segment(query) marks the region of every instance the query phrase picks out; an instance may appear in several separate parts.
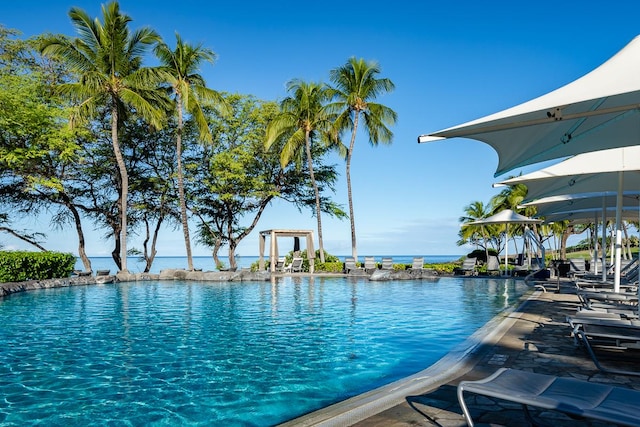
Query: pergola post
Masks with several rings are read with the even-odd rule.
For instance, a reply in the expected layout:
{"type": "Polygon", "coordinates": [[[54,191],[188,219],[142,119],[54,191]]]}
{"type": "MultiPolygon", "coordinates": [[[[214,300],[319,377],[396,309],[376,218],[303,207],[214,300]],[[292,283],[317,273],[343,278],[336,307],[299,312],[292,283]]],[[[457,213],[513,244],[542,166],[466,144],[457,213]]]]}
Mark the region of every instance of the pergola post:
{"type": "Polygon", "coordinates": [[[264,259],[265,241],[267,236],[271,238],[270,245],[270,251],[269,255],[270,261],[269,269],[271,273],[275,272],[278,255],[278,246],[277,241],[278,237],[289,237],[298,238],[302,237],[306,238],[307,256],[309,263],[309,269],[310,273],[313,273],[315,269],[315,251],[313,243],[313,230],[296,230],[275,229],[271,230],[264,230],[259,233],[259,248],[260,252],[259,267],[262,271],[264,268],[264,259]]]}

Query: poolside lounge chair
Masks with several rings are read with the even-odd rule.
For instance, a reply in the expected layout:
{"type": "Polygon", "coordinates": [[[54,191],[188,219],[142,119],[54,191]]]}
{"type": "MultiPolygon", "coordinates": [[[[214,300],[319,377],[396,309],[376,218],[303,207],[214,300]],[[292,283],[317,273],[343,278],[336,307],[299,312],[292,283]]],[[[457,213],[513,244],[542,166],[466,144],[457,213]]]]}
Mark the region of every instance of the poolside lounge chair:
{"type": "Polygon", "coordinates": [[[349,274],[357,271],[361,269],[356,265],[355,258],[351,257],[347,257],[346,259],[345,257],[345,273],[349,274]]]}
{"type": "Polygon", "coordinates": [[[597,368],[606,373],[627,375],[640,376],[640,371],[632,371],[615,368],[605,367],[601,364],[594,350],[593,346],[604,346],[605,348],[617,350],[640,349],[640,321],[636,320],[609,318],[589,318],[575,316],[567,320],[571,326],[575,341],[579,338],[584,345],[597,368]]]}
{"type": "Polygon", "coordinates": [[[279,257],[276,263],[275,270],[275,271],[279,272],[283,272],[287,271],[288,266],[286,264],[286,258],[284,257],[279,257]]]}
{"type": "Polygon", "coordinates": [[[374,257],[365,257],[364,262],[364,268],[367,273],[371,273],[377,269],[377,264],[375,261],[374,257]]]}
{"type": "Polygon", "coordinates": [[[410,270],[412,272],[421,272],[424,268],[424,258],[422,257],[414,257],[413,259],[412,266],[410,270]]]}
{"type": "Polygon", "coordinates": [[[568,275],[571,277],[577,277],[582,276],[588,273],[586,267],[586,263],[585,259],[581,258],[573,258],[568,260],[569,262],[569,270],[568,275]]]}
{"type": "MultiPolygon", "coordinates": [[[[580,276],[578,280],[575,281],[577,288],[594,287],[613,287],[614,285],[613,281],[615,276],[608,274],[603,282],[601,275],[588,275],[580,276]]],[[[621,269],[620,282],[621,287],[630,287],[638,285],[639,266],[634,262],[627,264],[627,267],[621,269]]]]}
{"type": "Polygon", "coordinates": [[[591,308],[598,307],[598,304],[611,305],[620,305],[629,308],[636,308],[638,303],[638,295],[635,293],[606,291],[606,290],[599,291],[595,290],[578,290],[576,293],[580,301],[585,308],[591,308]]]}
{"type": "Polygon", "coordinates": [[[294,257],[290,266],[289,267],[289,271],[293,273],[300,272],[302,272],[303,262],[303,258],[299,257],[294,257]]]}
{"type": "Polygon", "coordinates": [[[458,385],[457,392],[458,399],[468,426],[473,427],[473,420],[464,400],[463,393],[468,392],[522,404],[526,417],[531,420],[528,406],[558,411],[573,417],[587,418],[627,426],[640,426],[640,418],[637,411],[640,406],[640,391],[605,384],[601,384],[570,378],[559,377],[505,368],[501,368],[487,378],[476,381],[463,381],[458,385]]]}
{"type": "Polygon", "coordinates": [[[487,263],[487,273],[492,274],[496,273],[499,275],[501,269],[499,259],[498,257],[494,255],[490,255],[488,258],[487,263]]]}
{"type": "Polygon", "coordinates": [[[390,257],[383,257],[381,263],[381,269],[384,270],[393,270],[393,259],[390,257]]]}
{"type": "Polygon", "coordinates": [[[475,275],[475,269],[477,258],[475,257],[469,257],[464,259],[462,264],[461,267],[455,268],[454,270],[454,274],[459,274],[466,275],[468,274],[475,275]]]}

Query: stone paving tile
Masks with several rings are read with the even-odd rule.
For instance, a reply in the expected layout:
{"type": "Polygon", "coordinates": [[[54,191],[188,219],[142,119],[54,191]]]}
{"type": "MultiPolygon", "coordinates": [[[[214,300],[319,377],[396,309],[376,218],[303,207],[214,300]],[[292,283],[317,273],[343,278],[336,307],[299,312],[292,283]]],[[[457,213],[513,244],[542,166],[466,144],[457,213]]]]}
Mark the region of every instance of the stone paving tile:
{"type": "MultiPolygon", "coordinates": [[[[566,322],[566,316],[574,313],[579,305],[571,283],[561,283],[560,291],[541,293],[530,299],[521,316],[496,345],[483,349],[473,369],[466,374],[434,390],[427,390],[419,396],[407,396],[405,402],[353,425],[355,427],[383,427],[427,426],[458,427],[466,425],[456,395],[457,384],[462,380],[473,380],[486,377],[500,367],[507,367],[560,376],[568,376],[593,382],[614,384],[640,390],[640,377],[606,374],[598,371],[585,349],[574,344],[570,328],[566,322]]],[[[520,426],[528,424],[521,405],[467,393],[465,399],[477,425],[490,426],[520,426]]],[[[597,427],[609,425],[594,421],[576,420],[558,412],[530,408],[533,416],[550,425],[561,427],[588,425],[597,427]]],[[[640,357],[630,357],[626,354],[599,355],[605,363],[623,364],[626,369],[640,372],[640,357]]]]}

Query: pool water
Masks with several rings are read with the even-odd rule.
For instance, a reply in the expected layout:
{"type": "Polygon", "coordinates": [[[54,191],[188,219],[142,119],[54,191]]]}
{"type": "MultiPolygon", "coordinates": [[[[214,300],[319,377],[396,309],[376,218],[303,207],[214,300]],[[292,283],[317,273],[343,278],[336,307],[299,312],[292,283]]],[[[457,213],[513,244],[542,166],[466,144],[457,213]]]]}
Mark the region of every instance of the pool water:
{"type": "Polygon", "coordinates": [[[355,281],[348,278],[285,278],[275,282],[143,282],[51,289],[14,294],[0,301],[0,426],[55,425],[252,426],[271,426],[426,369],[503,309],[516,301],[527,288],[521,282],[501,279],[455,278],[390,282],[355,281]]]}

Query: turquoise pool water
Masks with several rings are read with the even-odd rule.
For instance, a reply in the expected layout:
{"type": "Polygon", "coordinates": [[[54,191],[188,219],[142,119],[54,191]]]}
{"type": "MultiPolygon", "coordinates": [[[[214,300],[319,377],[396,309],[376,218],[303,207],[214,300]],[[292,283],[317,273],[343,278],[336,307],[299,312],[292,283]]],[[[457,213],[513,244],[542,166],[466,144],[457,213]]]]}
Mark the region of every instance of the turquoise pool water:
{"type": "Polygon", "coordinates": [[[285,278],[276,283],[148,282],[52,289],[15,294],[0,300],[0,426],[55,425],[252,426],[271,426],[426,369],[527,290],[521,282],[499,279],[442,278],[434,281],[370,282],[339,278],[285,278]]]}

